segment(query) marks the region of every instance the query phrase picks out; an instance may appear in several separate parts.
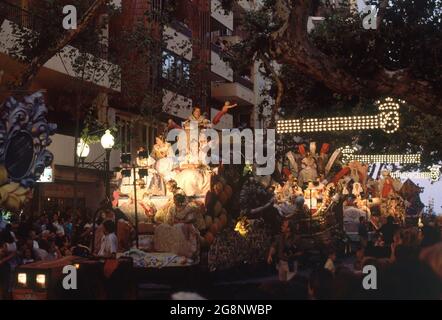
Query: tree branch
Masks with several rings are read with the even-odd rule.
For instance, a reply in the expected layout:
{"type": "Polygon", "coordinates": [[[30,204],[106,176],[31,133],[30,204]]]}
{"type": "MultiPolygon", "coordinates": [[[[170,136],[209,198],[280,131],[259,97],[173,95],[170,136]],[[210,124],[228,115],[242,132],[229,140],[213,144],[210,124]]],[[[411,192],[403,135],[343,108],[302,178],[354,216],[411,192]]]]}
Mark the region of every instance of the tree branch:
{"type": "Polygon", "coordinates": [[[377,14],[376,27],[378,31],[381,25],[387,9],[389,0],[382,0],[380,3],[379,8],[377,14]]]}
{"type": "Polygon", "coordinates": [[[58,40],[53,47],[49,48],[42,54],[33,58],[31,62],[21,74],[19,77],[18,83],[15,85],[20,89],[27,89],[43,65],[66,46],[70,43],[80,34],[86,29],[89,24],[98,14],[100,9],[103,5],[110,0],[95,0],[93,4],[87,10],[78,24],[76,29],[72,29],[66,32],[61,39],[58,40]]]}
{"type": "MultiPolygon", "coordinates": [[[[339,66],[333,58],[324,54],[308,39],[307,30],[307,22],[309,14],[310,0],[297,0],[293,6],[289,6],[286,1],[277,0],[280,6],[284,6],[290,12],[281,28],[271,35],[270,53],[271,58],[282,64],[289,64],[295,66],[299,71],[315,80],[320,82],[335,92],[347,95],[362,96],[377,99],[382,96],[391,95],[405,100],[424,112],[431,114],[440,115],[442,108],[441,98],[429,82],[415,79],[408,69],[392,72],[381,68],[373,77],[363,79],[352,75],[339,66]]],[[[383,2],[381,14],[386,10],[383,2]]]]}
{"type": "Polygon", "coordinates": [[[270,126],[272,126],[276,123],[275,118],[277,113],[281,106],[282,100],[284,93],[284,85],[281,79],[275,69],[272,65],[269,59],[262,53],[261,52],[258,56],[261,61],[263,62],[265,70],[271,75],[276,84],[277,90],[275,101],[275,103],[272,108],[271,121],[270,126]]]}

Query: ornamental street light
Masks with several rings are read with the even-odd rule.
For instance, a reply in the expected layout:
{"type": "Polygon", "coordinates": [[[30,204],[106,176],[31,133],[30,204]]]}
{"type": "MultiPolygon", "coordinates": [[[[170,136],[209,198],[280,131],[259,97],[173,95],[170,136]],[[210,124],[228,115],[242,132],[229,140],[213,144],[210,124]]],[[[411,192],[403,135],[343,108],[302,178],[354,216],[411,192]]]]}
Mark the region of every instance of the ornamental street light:
{"type": "Polygon", "coordinates": [[[105,151],[105,158],[104,162],[100,161],[85,162],[85,160],[88,156],[90,152],[90,147],[86,140],[81,139],[76,148],[76,155],[80,160],[80,164],[84,167],[91,167],[95,169],[102,170],[104,169],[105,173],[105,192],[107,200],[111,200],[110,189],[109,169],[110,155],[113,147],[115,143],[115,139],[108,128],[100,139],[101,145],[105,151]]]}
{"type": "Polygon", "coordinates": [[[115,140],[109,129],[107,129],[104,134],[101,138],[101,144],[104,149],[105,149],[106,153],[106,159],[105,176],[106,184],[105,182],[106,190],[106,197],[110,202],[111,198],[110,191],[109,170],[110,153],[115,143],[115,140]]]}

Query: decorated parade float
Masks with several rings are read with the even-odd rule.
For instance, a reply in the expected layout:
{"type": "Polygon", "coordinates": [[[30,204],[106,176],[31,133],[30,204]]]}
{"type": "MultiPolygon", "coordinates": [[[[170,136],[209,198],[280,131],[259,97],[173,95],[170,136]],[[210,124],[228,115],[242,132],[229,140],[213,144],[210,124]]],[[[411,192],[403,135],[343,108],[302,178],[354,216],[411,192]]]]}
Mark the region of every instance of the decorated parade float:
{"type": "Polygon", "coordinates": [[[23,207],[32,197],[32,189],[46,168],[52,164],[53,156],[51,152],[46,149],[52,142],[50,136],[54,134],[57,127],[55,124],[47,122],[46,117],[48,111],[45,105],[42,93],[37,92],[18,101],[12,97],[8,98],[0,107],[0,208],[13,212],[19,212],[23,207]]]}
{"type": "MultiPolygon", "coordinates": [[[[200,261],[201,245],[206,247],[212,243],[217,233],[228,225],[229,218],[225,206],[232,197],[232,188],[218,173],[219,169],[193,158],[193,154],[189,152],[182,158],[175,156],[170,143],[166,141],[165,136],[157,136],[155,144],[150,152],[141,147],[138,151],[135,164],[122,164],[122,170],[116,174],[114,183],[118,186],[114,196],[114,205],[126,214],[132,224],[136,226],[137,239],[133,248],[122,255],[133,257],[135,266],[146,268],[178,267],[197,265],[200,261]]],[[[196,123],[199,129],[210,128],[213,124],[200,114],[199,108],[195,108],[192,114],[182,127],[185,133],[189,136],[190,122],[196,123]]],[[[195,144],[200,151],[208,141],[194,141],[189,138],[187,149],[191,148],[190,144],[195,144]]],[[[228,105],[213,121],[216,122],[232,106],[228,105]]],[[[174,122],[170,121],[168,130],[180,128],[174,122]]]]}
{"type": "MultiPolygon", "coordinates": [[[[418,155],[396,156],[358,156],[349,151],[349,147],[339,147],[332,151],[329,143],[318,144],[312,141],[287,146],[277,165],[275,172],[270,176],[257,176],[255,165],[212,165],[191,159],[192,154],[178,158],[164,136],[158,136],[152,150],[139,149],[136,163],[123,165],[115,180],[118,187],[114,195],[114,205],[124,212],[136,227],[137,235],[133,248],[122,254],[133,258],[136,266],[146,268],[161,268],[167,266],[193,266],[202,263],[211,271],[226,269],[240,265],[262,263],[275,237],[279,232],[282,221],[287,220],[292,222],[304,250],[319,255],[330,246],[344,250],[351,240],[357,240],[357,226],[360,217],[365,217],[375,231],[388,216],[393,216],[397,223],[406,223],[406,212],[419,212],[419,190],[410,187],[411,180],[404,184],[387,170],[383,170],[379,177],[370,177],[369,168],[375,162],[390,161],[412,163],[418,155]]],[[[389,133],[396,131],[396,120],[397,106],[388,100],[386,104],[380,104],[380,114],[362,119],[355,119],[355,128],[359,125],[369,128],[378,126],[389,133]],[[385,111],[390,117],[385,119],[385,111]]],[[[180,127],[170,120],[168,129],[183,128],[188,137],[191,120],[201,129],[210,128],[212,124],[195,108],[190,118],[180,127]]],[[[208,142],[190,140],[189,144],[196,143],[200,152],[208,142]]],[[[281,127],[287,131],[287,124],[281,127]]]]}
{"type": "MultiPolygon", "coordinates": [[[[257,175],[256,164],[229,165],[204,162],[198,155],[212,141],[200,137],[185,139],[184,149],[189,150],[196,146],[197,156],[191,151],[179,156],[166,139],[167,131],[181,128],[187,138],[191,137],[189,131],[193,122],[200,130],[210,128],[233,106],[227,102],[212,123],[203,116],[199,108],[195,108],[188,120],[179,126],[171,120],[163,135],[158,136],[151,150],[139,148],[135,162],[122,160],[121,169],[114,176],[113,211],[122,213],[128,220],[117,225],[119,236],[119,256],[133,258],[134,266],[143,269],[160,269],[164,267],[186,267],[203,266],[210,271],[223,270],[242,265],[255,265],[263,262],[275,237],[280,231],[281,222],[291,220],[304,252],[317,253],[330,246],[344,247],[347,240],[357,240],[357,226],[360,217],[365,217],[376,230],[387,216],[393,216],[397,223],[406,223],[408,215],[417,218],[423,207],[418,196],[422,190],[409,180],[402,184],[399,176],[383,169],[379,176],[372,176],[369,169],[373,162],[399,162],[412,163],[418,160],[418,155],[356,155],[355,150],[349,147],[331,149],[330,143],[300,142],[285,146],[283,153],[279,155],[274,174],[266,176],[257,175]],[[136,240],[123,246],[124,238],[136,240]],[[131,237],[131,228],[135,231],[135,237],[131,237]]],[[[45,116],[47,112],[41,93],[36,93],[20,101],[10,98],[2,106],[0,152],[0,203],[2,207],[17,212],[32,195],[32,187],[47,166],[51,165],[54,156],[45,148],[52,142],[50,138],[57,126],[46,122],[45,116]]],[[[427,174],[432,180],[439,179],[439,166],[427,174]]]]}

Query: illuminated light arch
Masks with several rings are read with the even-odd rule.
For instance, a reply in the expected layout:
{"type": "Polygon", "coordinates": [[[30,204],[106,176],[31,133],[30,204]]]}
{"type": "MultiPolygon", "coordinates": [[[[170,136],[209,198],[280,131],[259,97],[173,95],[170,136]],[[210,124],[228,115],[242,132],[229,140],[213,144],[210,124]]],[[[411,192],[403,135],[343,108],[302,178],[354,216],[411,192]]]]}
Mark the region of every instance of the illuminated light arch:
{"type": "Polygon", "coordinates": [[[400,113],[399,115],[400,104],[406,103],[402,100],[395,100],[389,97],[382,101],[376,101],[375,104],[380,112],[376,115],[375,115],[340,117],[316,118],[284,120],[277,120],[277,133],[281,134],[290,133],[295,133],[328,132],[358,130],[370,130],[381,129],[390,134],[396,132],[399,128],[400,113]]]}
{"type": "Polygon", "coordinates": [[[441,166],[439,165],[434,165],[430,167],[429,166],[429,171],[419,172],[404,172],[396,171],[391,173],[391,176],[395,178],[402,178],[423,179],[427,179],[431,181],[431,182],[435,182],[439,181],[441,175],[440,170],[441,166]]]}
{"type": "Polygon", "coordinates": [[[354,147],[347,146],[341,149],[342,157],[342,162],[347,163],[353,161],[358,161],[362,163],[372,164],[376,163],[391,164],[397,163],[398,164],[421,164],[421,154],[382,154],[362,155],[354,154],[358,150],[354,147]]]}

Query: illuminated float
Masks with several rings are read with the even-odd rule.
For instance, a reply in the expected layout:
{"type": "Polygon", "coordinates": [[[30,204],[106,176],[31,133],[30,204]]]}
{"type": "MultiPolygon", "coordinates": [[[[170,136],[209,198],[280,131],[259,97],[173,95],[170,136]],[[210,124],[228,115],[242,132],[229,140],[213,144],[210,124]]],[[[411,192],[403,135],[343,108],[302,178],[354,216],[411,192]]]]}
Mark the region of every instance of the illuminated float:
{"type": "Polygon", "coordinates": [[[0,207],[15,212],[19,211],[23,206],[32,196],[32,189],[46,168],[52,164],[53,156],[51,152],[46,149],[52,142],[50,136],[54,134],[57,127],[55,124],[48,123],[46,119],[47,109],[41,92],[38,92],[25,97],[19,101],[12,97],[8,98],[0,107],[0,207]]]}
{"type": "MultiPolygon", "coordinates": [[[[226,227],[229,219],[225,206],[232,196],[232,187],[218,175],[218,168],[202,162],[191,152],[186,152],[185,158],[175,154],[170,143],[166,141],[165,136],[158,136],[150,153],[140,147],[135,166],[129,163],[122,165],[122,170],[117,173],[114,183],[119,187],[114,196],[114,205],[123,211],[137,228],[138,240],[138,248],[134,248],[123,254],[134,258],[135,266],[144,267],[156,267],[178,265],[184,266],[198,264],[201,245],[208,246],[213,242],[217,234],[226,227]]],[[[212,123],[201,114],[200,109],[196,107],[187,121],[184,122],[182,128],[170,120],[168,130],[182,129],[187,137],[186,142],[186,151],[190,150],[192,144],[196,144],[196,150],[200,151],[208,141],[195,141],[189,133],[190,127],[196,124],[199,130],[212,127],[212,123]]],[[[226,103],[221,112],[212,121],[216,124],[227,110],[235,106],[226,103]]]]}

